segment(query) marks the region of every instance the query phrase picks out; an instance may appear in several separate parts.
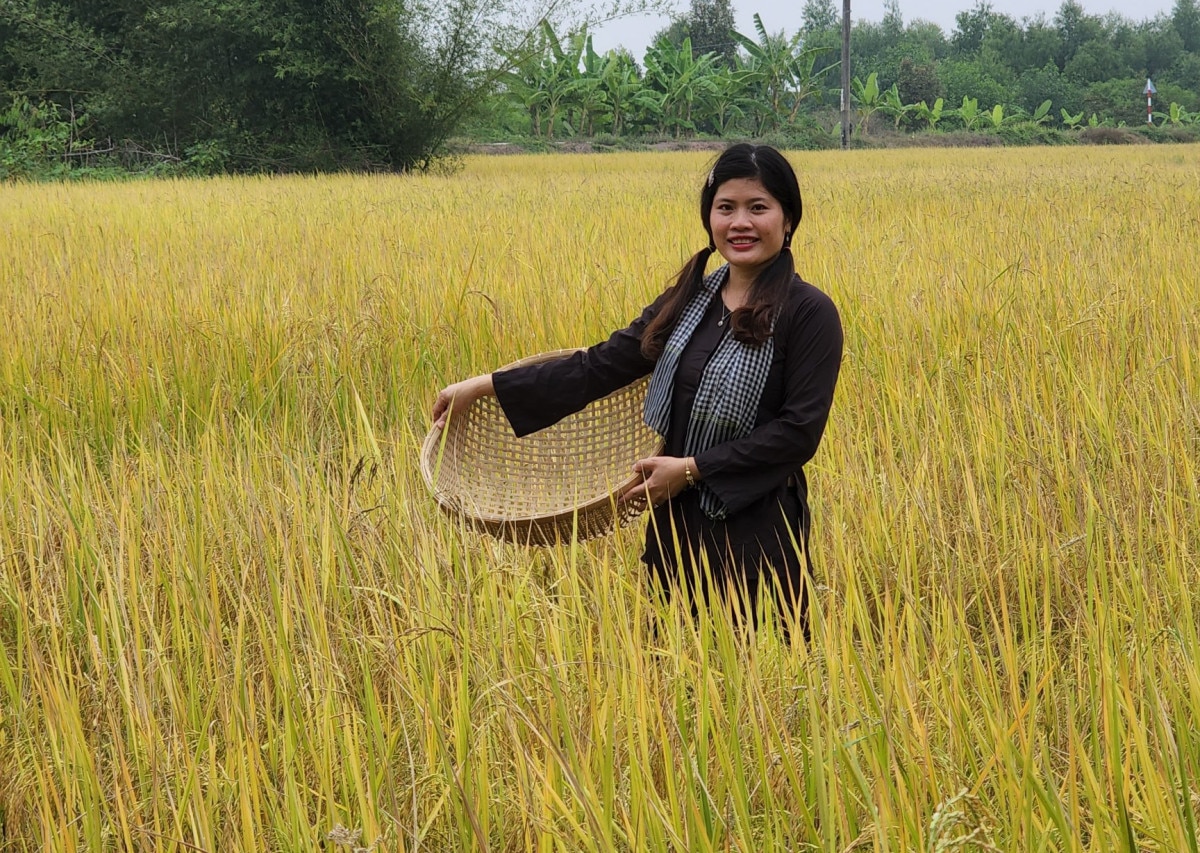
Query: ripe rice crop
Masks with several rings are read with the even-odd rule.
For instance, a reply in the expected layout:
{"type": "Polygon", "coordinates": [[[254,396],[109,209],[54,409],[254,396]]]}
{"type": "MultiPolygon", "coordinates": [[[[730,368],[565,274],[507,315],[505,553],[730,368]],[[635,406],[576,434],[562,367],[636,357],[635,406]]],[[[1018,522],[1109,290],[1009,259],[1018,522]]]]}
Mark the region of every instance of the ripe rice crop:
{"type": "Polygon", "coordinates": [[[708,153],[471,158],[452,176],[282,178],[0,187],[0,774],[0,849],[7,851],[474,850],[511,851],[1196,850],[1200,791],[1200,584],[1200,308],[1195,257],[1200,240],[1200,148],[1148,147],[794,154],[807,208],[795,242],[799,269],[841,307],[848,348],[830,426],[811,472],[817,573],[812,642],[787,648],[771,627],[747,639],[719,613],[699,626],[645,596],[636,529],[584,544],[529,550],[477,537],[438,512],[419,477],[416,453],[437,387],[538,351],[593,342],[636,315],[703,240],[694,208],[708,153]]]}

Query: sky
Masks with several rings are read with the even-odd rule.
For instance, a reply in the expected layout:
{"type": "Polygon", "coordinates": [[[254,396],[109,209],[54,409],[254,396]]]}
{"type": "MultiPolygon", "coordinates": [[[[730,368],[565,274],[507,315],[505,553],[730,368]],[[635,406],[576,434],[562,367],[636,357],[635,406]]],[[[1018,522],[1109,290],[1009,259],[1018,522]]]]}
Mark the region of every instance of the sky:
{"type": "MultiPolygon", "coordinates": [[[[612,48],[624,45],[640,62],[652,37],[669,23],[669,16],[641,16],[614,21],[592,30],[594,48],[601,54],[612,48]]],[[[802,27],[803,0],[733,0],[737,31],[754,37],[753,14],[757,11],[769,33],[784,30],[790,35],[802,27]]],[[[905,24],[919,18],[939,24],[948,37],[954,30],[956,13],[975,7],[979,0],[900,0],[899,5],[905,24]]],[[[1100,16],[1114,11],[1136,22],[1152,19],[1159,13],[1169,14],[1175,0],[1079,0],[1087,13],[1100,16]]],[[[1042,13],[1051,21],[1063,0],[990,0],[993,12],[1008,14],[1017,20],[1042,13]]],[[[851,20],[881,21],[884,14],[884,0],[851,0],[851,20]]],[[[682,14],[690,5],[689,0],[677,0],[676,7],[682,14]]],[[[840,14],[841,0],[833,0],[840,14]]]]}

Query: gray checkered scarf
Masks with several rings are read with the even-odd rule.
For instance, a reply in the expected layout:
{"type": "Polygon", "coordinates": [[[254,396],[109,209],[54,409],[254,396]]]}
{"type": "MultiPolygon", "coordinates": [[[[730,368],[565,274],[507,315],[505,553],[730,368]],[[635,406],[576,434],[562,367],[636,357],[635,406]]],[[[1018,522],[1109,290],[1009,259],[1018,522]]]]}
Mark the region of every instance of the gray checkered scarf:
{"type": "MultiPolygon", "coordinates": [[[[703,371],[690,415],[684,446],[684,456],[693,456],[721,443],[748,435],[754,427],[759,404],[773,356],[773,335],[760,346],[735,341],[728,326],[703,371]]],[[[644,406],[644,422],[661,435],[665,435],[670,421],[673,385],[681,354],[714,298],[728,277],[728,265],[724,265],[705,278],[699,291],[686,305],[653,370],[644,406]]],[[[728,510],[714,491],[702,481],[698,484],[701,507],[709,518],[724,519],[728,510]]]]}

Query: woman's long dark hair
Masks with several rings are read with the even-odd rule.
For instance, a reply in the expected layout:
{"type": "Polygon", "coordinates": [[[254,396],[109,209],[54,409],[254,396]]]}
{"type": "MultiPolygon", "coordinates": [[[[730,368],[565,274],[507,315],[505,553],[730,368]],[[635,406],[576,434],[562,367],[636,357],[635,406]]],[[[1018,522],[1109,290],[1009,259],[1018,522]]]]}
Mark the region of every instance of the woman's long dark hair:
{"type": "MultiPolygon", "coordinates": [[[[756,179],[780,205],[792,231],[796,228],[802,216],[802,200],[795,172],[780,152],[770,146],[741,143],[730,146],[718,157],[701,191],[700,208],[702,224],[709,237],[709,245],[694,255],[680,270],[674,287],[658,314],[647,324],[642,336],[641,349],[646,358],[656,359],[661,354],[685,307],[701,287],[708,261],[715,250],[710,219],[715,196],[721,185],[730,179],[756,179]]],[[[769,337],[774,316],[784,300],[795,275],[789,232],[780,253],[757,277],[751,287],[746,304],[731,314],[731,330],[735,339],[744,343],[762,344],[769,337]]]]}

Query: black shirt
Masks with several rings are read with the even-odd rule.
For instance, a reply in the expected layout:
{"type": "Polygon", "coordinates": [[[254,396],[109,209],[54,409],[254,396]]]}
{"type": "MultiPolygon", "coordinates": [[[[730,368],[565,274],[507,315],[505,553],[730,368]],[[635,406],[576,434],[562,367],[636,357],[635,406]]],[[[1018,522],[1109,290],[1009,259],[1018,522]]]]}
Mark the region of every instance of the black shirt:
{"type": "MultiPolygon", "coordinates": [[[[714,574],[731,572],[743,582],[756,586],[760,569],[772,570],[794,586],[798,580],[808,531],[807,486],[802,468],[817,449],[828,418],[841,361],[843,340],[840,318],[830,298],[797,276],[775,323],[773,358],[759,403],[755,427],[748,436],[723,443],[695,455],[696,466],[705,483],[717,493],[729,512],[724,520],[711,520],[701,511],[696,490],[685,491],[651,513],[644,559],[662,580],[671,582],[693,563],[690,555],[704,553],[714,574]],[[675,548],[671,530],[679,531],[683,547],[675,548]]],[[[626,328],[616,331],[605,341],[562,359],[498,372],[492,376],[498,400],[518,437],[547,426],[652,371],[655,363],[640,353],[641,332],[668,295],[663,294],[626,328]]],[[[718,293],[681,355],[672,393],[672,410],[664,454],[681,456],[691,406],[703,367],[730,325],[717,326],[722,304],[718,293]]]]}

